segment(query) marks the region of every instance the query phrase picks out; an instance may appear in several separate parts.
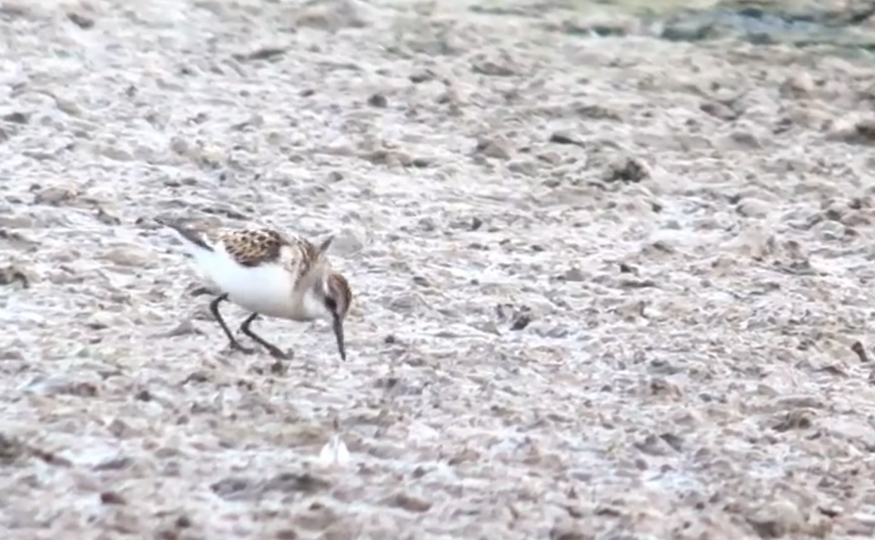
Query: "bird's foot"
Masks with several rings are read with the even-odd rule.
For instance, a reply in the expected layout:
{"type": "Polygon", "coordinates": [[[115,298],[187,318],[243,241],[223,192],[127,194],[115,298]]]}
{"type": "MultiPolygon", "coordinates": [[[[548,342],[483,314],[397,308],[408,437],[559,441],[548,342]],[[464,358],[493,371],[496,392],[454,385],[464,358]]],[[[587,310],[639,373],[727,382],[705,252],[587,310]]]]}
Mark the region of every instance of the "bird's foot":
{"type": "Polygon", "coordinates": [[[269,354],[274,358],[278,360],[290,360],[293,356],[293,352],[285,352],[275,346],[267,346],[266,348],[269,354]]]}

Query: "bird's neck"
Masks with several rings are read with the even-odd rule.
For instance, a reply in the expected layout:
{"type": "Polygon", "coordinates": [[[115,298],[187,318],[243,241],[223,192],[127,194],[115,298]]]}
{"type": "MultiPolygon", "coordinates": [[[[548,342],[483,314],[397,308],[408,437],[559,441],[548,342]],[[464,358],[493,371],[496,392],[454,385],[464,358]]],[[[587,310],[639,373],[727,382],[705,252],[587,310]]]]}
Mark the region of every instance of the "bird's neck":
{"type": "Polygon", "coordinates": [[[299,281],[293,293],[293,300],[296,307],[294,317],[296,320],[307,321],[323,318],[330,318],[330,314],[324,302],[324,280],[325,276],[323,272],[316,271],[310,273],[299,281]]]}

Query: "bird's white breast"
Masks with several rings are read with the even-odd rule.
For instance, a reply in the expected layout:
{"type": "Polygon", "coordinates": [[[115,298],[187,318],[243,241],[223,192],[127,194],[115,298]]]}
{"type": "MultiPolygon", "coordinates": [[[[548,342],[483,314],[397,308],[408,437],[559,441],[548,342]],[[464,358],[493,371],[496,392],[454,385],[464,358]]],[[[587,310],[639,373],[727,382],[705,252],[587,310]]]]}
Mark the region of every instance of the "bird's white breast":
{"type": "Polygon", "coordinates": [[[229,300],[247,310],[274,317],[293,318],[298,310],[293,301],[294,278],[280,263],[271,263],[250,267],[239,264],[218,244],[213,251],[200,250],[194,253],[196,260],[206,275],[219,289],[228,294],[229,300]]]}

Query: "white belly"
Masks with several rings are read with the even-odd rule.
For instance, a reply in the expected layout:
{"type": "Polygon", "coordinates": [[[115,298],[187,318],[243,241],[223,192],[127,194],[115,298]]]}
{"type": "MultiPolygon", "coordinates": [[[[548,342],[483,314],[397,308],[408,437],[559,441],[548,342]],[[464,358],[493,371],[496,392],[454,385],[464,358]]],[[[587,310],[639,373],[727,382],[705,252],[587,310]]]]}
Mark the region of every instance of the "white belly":
{"type": "Polygon", "coordinates": [[[222,292],[227,293],[230,301],[249,311],[273,317],[290,318],[295,312],[292,295],[293,291],[292,276],[277,264],[271,264],[253,267],[241,266],[220,250],[215,252],[201,252],[196,255],[196,259],[206,275],[222,292]]]}

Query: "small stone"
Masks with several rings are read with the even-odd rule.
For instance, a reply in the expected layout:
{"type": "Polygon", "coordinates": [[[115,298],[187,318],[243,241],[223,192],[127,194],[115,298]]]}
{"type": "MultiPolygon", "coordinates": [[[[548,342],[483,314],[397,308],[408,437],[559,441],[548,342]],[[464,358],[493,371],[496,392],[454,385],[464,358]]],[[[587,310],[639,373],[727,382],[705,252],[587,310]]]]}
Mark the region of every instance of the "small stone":
{"type": "Polygon", "coordinates": [[[245,120],[232,125],[232,129],[239,131],[241,131],[247,128],[259,128],[263,126],[265,122],[264,118],[261,114],[257,113],[253,113],[245,120]]]}
{"type": "Polygon", "coordinates": [[[98,471],[120,470],[128,468],[133,464],[133,460],[131,458],[123,456],[109,459],[101,462],[93,466],[91,470],[98,471]]]}
{"type": "Polygon", "coordinates": [[[310,531],[321,531],[326,529],[338,520],[338,516],[336,512],[320,502],[313,502],[305,511],[298,511],[293,519],[293,523],[302,529],[310,531]]]}
{"type": "Polygon", "coordinates": [[[20,112],[14,112],[3,115],[0,119],[6,122],[18,124],[28,124],[31,115],[20,112]]]}
{"type": "Polygon", "coordinates": [[[672,449],[664,440],[652,434],[648,434],[642,441],[634,442],[633,446],[644,453],[653,456],[664,456],[671,455],[672,449]]]}
{"type": "Polygon", "coordinates": [[[133,160],[133,155],[127,150],[117,145],[113,144],[111,145],[105,145],[100,147],[100,154],[108,158],[116,161],[127,162],[133,160]]]}
{"type": "Polygon", "coordinates": [[[716,118],[726,121],[731,121],[736,119],[739,115],[730,107],[722,103],[714,101],[700,103],[700,110],[716,118]]]}
{"type": "Polygon", "coordinates": [[[875,120],[861,120],[853,127],[858,139],[865,140],[868,142],[875,140],[875,120]]]}
{"type": "Polygon", "coordinates": [[[510,159],[511,155],[508,142],[502,136],[494,136],[496,137],[481,138],[478,142],[476,148],[476,152],[480,153],[488,157],[505,160],[510,159]]]}
{"type": "Polygon", "coordinates": [[[401,508],[410,512],[421,513],[428,511],[432,507],[432,503],[426,500],[403,493],[398,493],[385,501],[386,504],[390,506],[401,508]]]}
{"type": "Polygon", "coordinates": [[[532,321],[532,317],[527,313],[518,313],[515,317],[511,325],[511,330],[515,331],[519,331],[525,329],[532,321]]]}
{"type": "Polygon", "coordinates": [[[187,154],[190,148],[189,144],[186,140],[181,137],[173,137],[170,143],[170,147],[173,152],[179,155],[183,155],[187,154]]]}
{"type": "Polygon", "coordinates": [[[67,14],[67,18],[77,26],[82,29],[89,29],[93,27],[95,23],[94,19],[80,13],[75,12],[71,12],[67,14]]]}
{"type": "Polygon", "coordinates": [[[758,199],[744,199],[737,204],[736,209],[740,215],[747,217],[758,218],[766,217],[773,206],[766,202],[758,199]]]}
{"type": "Polygon", "coordinates": [[[195,327],[191,319],[184,319],[174,328],[164,333],[159,334],[155,337],[166,337],[164,338],[176,337],[186,335],[203,335],[202,331],[195,327]]]}
{"type": "Polygon", "coordinates": [[[308,472],[302,473],[281,473],[275,476],[263,484],[262,489],[263,492],[275,491],[283,493],[294,493],[298,492],[312,494],[329,489],[332,485],[327,481],[308,472]]]}
{"type": "Polygon", "coordinates": [[[557,338],[564,338],[570,334],[570,330],[567,326],[561,325],[551,325],[542,327],[540,326],[534,328],[534,332],[539,335],[546,337],[557,338]]]}
{"type": "Polygon", "coordinates": [[[810,74],[804,71],[798,72],[788,77],[780,86],[779,91],[782,97],[798,99],[805,98],[810,98],[813,94],[815,88],[815,84],[810,74]]]}
{"type": "Polygon", "coordinates": [[[358,0],[326,0],[318,2],[306,3],[295,21],[297,25],[315,28],[331,32],[335,32],[344,28],[361,28],[367,26],[372,16],[368,5],[358,0]]]}
{"type": "Polygon", "coordinates": [[[378,108],[386,108],[388,105],[388,100],[383,94],[377,93],[370,96],[367,101],[368,105],[378,108]]]}
{"type": "Polygon", "coordinates": [[[396,165],[403,164],[406,162],[412,162],[413,159],[401,152],[384,149],[378,149],[371,152],[364,153],[361,157],[366,160],[374,164],[385,165],[396,165]]]}
{"type": "Polygon", "coordinates": [[[78,196],[78,190],[71,186],[54,186],[37,190],[34,200],[34,204],[46,204],[54,206],[58,206],[71,201],[78,196]]]}
{"type": "Polygon", "coordinates": [[[227,477],[216,482],[210,485],[210,489],[218,496],[225,499],[232,498],[236,495],[252,490],[253,484],[249,479],[234,477],[227,477]]]}
{"type": "Polygon", "coordinates": [[[85,397],[94,397],[98,395],[99,390],[98,388],[99,380],[90,381],[73,379],[72,377],[60,374],[50,376],[45,376],[39,375],[27,383],[23,388],[25,392],[44,396],[63,395],[71,395],[85,397]]]}
{"type": "Polygon", "coordinates": [[[757,137],[753,133],[746,131],[734,131],[729,136],[730,144],[736,147],[751,149],[759,149],[763,148],[763,145],[757,137]]]}
{"type": "Polygon", "coordinates": [[[101,503],[111,505],[122,505],[126,504],[126,500],[122,496],[117,493],[109,491],[100,493],[100,497],[101,503]]]}
{"type": "Polygon", "coordinates": [[[511,161],[508,165],[508,170],[514,173],[524,175],[530,177],[536,177],[538,174],[538,167],[536,163],[528,159],[519,160],[511,161]]]}
{"type": "Polygon", "coordinates": [[[27,271],[16,265],[11,265],[0,269],[0,285],[11,285],[17,283],[19,283],[22,288],[26,289],[30,287],[32,280],[27,271]]]}
{"type": "Polygon", "coordinates": [[[101,330],[112,327],[115,323],[115,316],[109,312],[103,311],[95,311],[89,315],[85,323],[86,327],[92,330],[101,330]]]}
{"type": "Polygon", "coordinates": [[[596,533],[593,528],[582,523],[571,521],[561,521],[553,526],[549,533],[549,540],[596,540],[596,533]]]}
{"type": "Polygon", "coordinates": [[[10,464],[24,458],[30,454],[30,448],[23,442],[20,439],[0,433],[0,463],[10,464]]]}
{"type": "Polygon", "coordinates": [[[576,267],[573,267],[568,270],[562,275],[562,279],[567,282],[581,282],[586,281],[586,277],[583,271],[576,267]]]}
{"type": "Polygon", "coordinates": [[[434,79],[434,73],[428,70],[412,73],[409,77],[410,81],[416,84],[428,81],[434,79]]]}
{"type": "Polygon", "coordinates": [[[0,215],[0,227],[5,228],[33,228],[35,225],[35,220],[32,216],[26,215],[20,215],[16,216],[12,215],[0,215]]]}
{"type": "Polygon", "coordinates": [[[433,159],[429,157],[422,156],[418,156],[413,158],[410,164],[417,168],[426,168],[431,167],[433,163],[433,159]]]}
{"type": "Polygon", "coordinates": [[[104,253],[102,258],[119,266],[130,267],[151,267],[154,263],[154,258],[144,251],[140,249],[119,247],[111,249],[104,253]]]}
{"type": "Polygon", "coordinates": [[[817,538],[829,538],[833,530],[833,519],[827,515],[815,514],[810,514],[806,528],[806,533],[817,538]]]}
{"type": "Polygon", "coordinates": [[[537,155],[537,159],[542,162],[546,163],[553,166],[556,166],[562,163],[563,158],[562,155],[557,152],[545,152],[537,155]]]}
{"type": "Polygon", "coordinates": [[[628,157],[611,164],[605,174],[605,180],[608,182],[614,182],[619,181],[627,183],[637,183],[649,178],[651,174],[648,167],[640,160],[628,157]]]}
{"type": "Polygon", "coordinates": [[[107,225],[119,225],[121,221],[120,217],[114,212],[109,211],[102,206],[98,206],[97,211],[95,216],[98,221],[107,225]]]}
{"type": "Polygon", "coordinates": [[[580,146],[584,146],[577,138],[570,134],[566,132],[557,131],[557,132],[552,133],[549,139],[549,142],[558,144],[575,145],[580,146]]]}
{"type": "Polygon", "coordinates": [[[475,73],[489,76],[506,77],[516,75],[518,71],[509,59],[502,59],[501,61],[497,61],[486,59],[473,62],[470,69],[475,73]]]}
{"type": "Polygon", "coordinates": [[[238,53],[233,55],[234,58],[239,61],[248,61],[269,60],[284,55],[286,51],[284,48],[267,46],[265,47],[261,47],[247,53],[238,53]]]}
{"type": "Polygon", "coordinates": [[[802,430],[810,428],[813,422],[811,413],[803,409],[799,409],[785,413],[778,414],[772,419],[771,424],[772,429],[779,432],[784,432],[792,430],[802,430]]]}
{"type": "Polygon", "coordinates": [[[747,521],[762,539],[780,538],[787,535],[799,533],[805,525],[805,521],[799,509],[793,504],[785,500],[778,500],[758,509],[747,517],[747,521]]]}
{"type": "Polygon", "coordinates": [[[633,267],[625,262],[621,262],[619,265],[619,271],[622,273],[628,273],[637,274],[637,270],[633,267]]]}
{"type": "Polygon", "coordinates": [[[62,97],[54,96],[55,98],[56,105],[58,109],[67,114],[74,117],[79,117],[83,115],[83,111],[76,102],[62,97]]]}
{"type": "Polygon", "coordinates": [[[777,406],[787,409],[804,408],[822,409],[826,408],[825,402],[819,397],[812,395],[799,394],[797,395],[789,395],[779,398],[776,402],[777,406]]]}
{"type": "Polygon", "coordinates": [[[660,435],[660,438],[668,444],[672,448],[677,452],[681,452],[683,448],[683,438],[673,433],[666,432],[660,435]]]}
{"type": "Polygon", "coordinates": [[[418,227],[422,230],[426,232],[433,232],[436,228],[436,224],[433,218],[429,217],[425,217],[420,219],[418,223],[418,227]]]}

